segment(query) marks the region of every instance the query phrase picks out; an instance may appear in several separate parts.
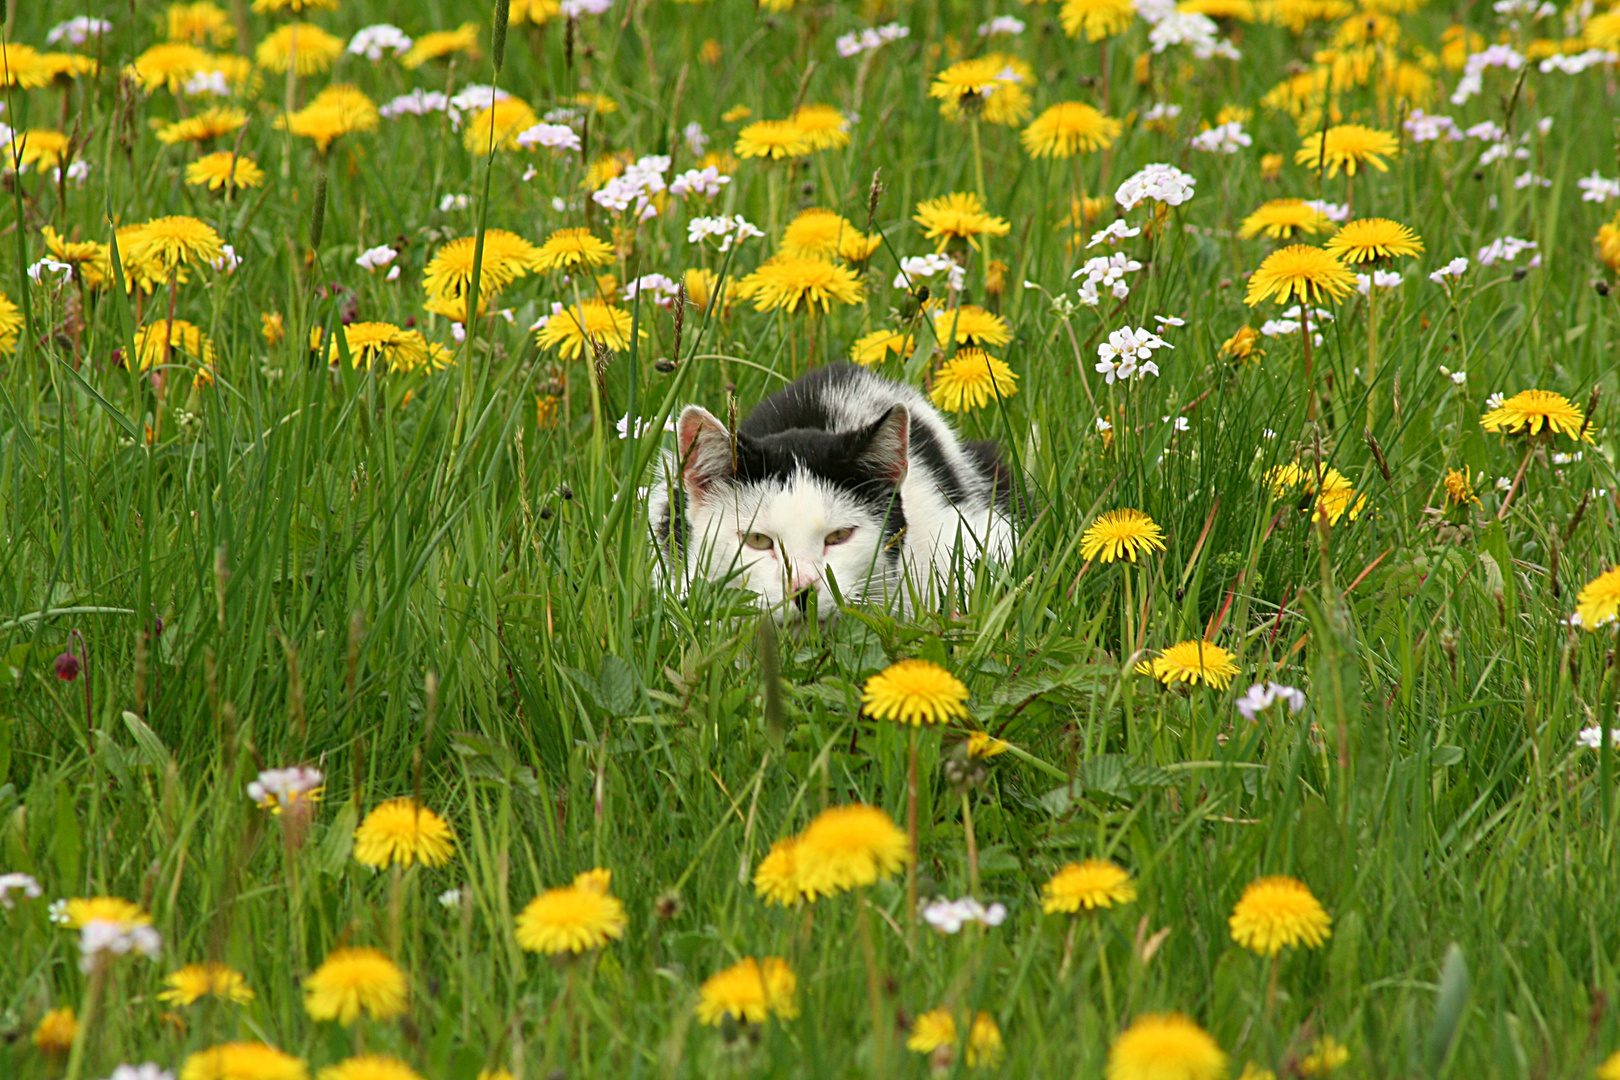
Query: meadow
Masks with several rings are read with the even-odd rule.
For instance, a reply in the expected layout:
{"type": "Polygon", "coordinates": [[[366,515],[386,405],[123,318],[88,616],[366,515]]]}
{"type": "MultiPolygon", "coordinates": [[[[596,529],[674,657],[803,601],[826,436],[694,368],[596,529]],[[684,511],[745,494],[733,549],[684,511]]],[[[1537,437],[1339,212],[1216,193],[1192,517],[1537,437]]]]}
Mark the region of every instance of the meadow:
{"type": "Polygon", "coordinates": [[[12,4],[4,21],[0,320],[0,1076],[22,1080],[506,1080],[605,1077],[1620,1077],[1620,856],[1616,850],[1620,482],[1617,478],[1620,10],[1516,0],[1446,7],[1417,0],[1074,0],[1046,3],[597,0],[297,0],[12,4]],[[966,436],[999,441],[1028,509],[1012,559],[959,575],[945,599],[901,615],[874,604],[784,626],[724,582],[671,591],[645,510],[670,421],[691,401],[730,421],[801,373],[845,359],[923,388],[966,436]]]}

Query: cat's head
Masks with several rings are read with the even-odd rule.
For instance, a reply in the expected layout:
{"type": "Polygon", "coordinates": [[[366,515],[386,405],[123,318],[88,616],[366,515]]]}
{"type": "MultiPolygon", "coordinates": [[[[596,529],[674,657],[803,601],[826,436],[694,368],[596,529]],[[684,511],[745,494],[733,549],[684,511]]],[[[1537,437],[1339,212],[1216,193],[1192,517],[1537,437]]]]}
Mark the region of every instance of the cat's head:
{"type": "Polygon", "coordinates": [[[904,519],[899,492],[908,469],[909,413],[898,404],[865,428],[841,434],[800,427],[756,438],[741,432],[734,437],[714,415],[696,405],[685,408],[677,424],[678,462],[691,534],[689,571],[699,577],[729,580],[758,594],[762,606],[784,622],[803,619],[813,593],[821,618],[827,618],[838,606],[829,582],[847,599],[879,598],[896,584],[904,519]]]}

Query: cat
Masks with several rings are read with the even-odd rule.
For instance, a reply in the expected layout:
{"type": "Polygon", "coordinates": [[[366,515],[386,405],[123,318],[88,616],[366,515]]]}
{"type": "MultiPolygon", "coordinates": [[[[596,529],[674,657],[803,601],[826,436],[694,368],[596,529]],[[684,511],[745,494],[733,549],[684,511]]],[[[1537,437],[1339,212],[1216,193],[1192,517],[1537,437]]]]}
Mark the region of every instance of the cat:
{"type": "Polygon", "coordinates": [[[969,584],[980,557],[1002,561],[1011,555],[1020,496],[994,442],[964,443],[918,390],[847,363],[818,368],[758,404],[733,435],[719,419],[697,404],[685,406],[676,425],[676,453],[666,456],[650,490],[649,519],[664,578],[683,591],[695,580],[730,581],[756,593],[761,606],[785,624],[806,619],[812,604],[823,621],[844,601],[877,603],[904,615],[918,602],[939,603],[957,579],[969,584]]]}

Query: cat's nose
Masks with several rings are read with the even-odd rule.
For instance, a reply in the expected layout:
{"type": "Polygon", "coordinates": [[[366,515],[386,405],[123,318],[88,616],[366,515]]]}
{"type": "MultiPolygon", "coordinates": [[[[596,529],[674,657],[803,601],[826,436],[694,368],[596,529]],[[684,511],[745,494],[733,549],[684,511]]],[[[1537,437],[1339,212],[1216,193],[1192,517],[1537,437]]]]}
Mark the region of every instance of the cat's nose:
{"type": "Polygon", "coordinates": [[[790,594],[801,594],[808,590],[814,590],[821,580],[820,572],[811,572],[795,571],[791,576],[788,590],[790,594]]]}

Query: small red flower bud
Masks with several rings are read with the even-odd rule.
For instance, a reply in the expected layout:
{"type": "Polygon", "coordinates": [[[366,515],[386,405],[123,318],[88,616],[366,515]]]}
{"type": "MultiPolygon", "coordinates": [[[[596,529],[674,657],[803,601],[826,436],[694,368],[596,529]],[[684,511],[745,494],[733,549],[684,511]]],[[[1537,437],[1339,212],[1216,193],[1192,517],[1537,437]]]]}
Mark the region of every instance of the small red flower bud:
{"type": "Polygon", "coordinates": [[[64,652],[56,657],[54,661],[54,672],[61,681],[75,681],[80,674],[81,664],[77,656],[70,652],[64,652]]]}

